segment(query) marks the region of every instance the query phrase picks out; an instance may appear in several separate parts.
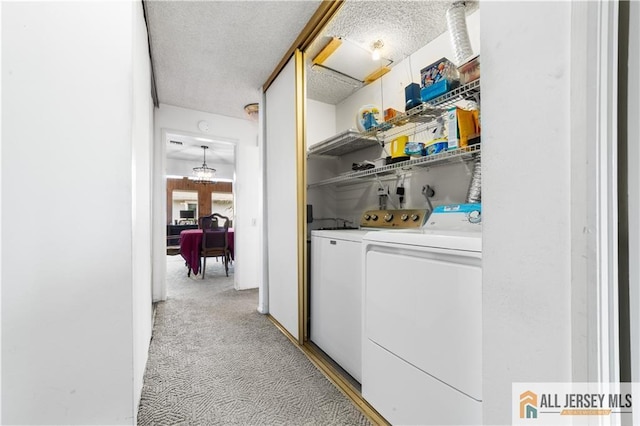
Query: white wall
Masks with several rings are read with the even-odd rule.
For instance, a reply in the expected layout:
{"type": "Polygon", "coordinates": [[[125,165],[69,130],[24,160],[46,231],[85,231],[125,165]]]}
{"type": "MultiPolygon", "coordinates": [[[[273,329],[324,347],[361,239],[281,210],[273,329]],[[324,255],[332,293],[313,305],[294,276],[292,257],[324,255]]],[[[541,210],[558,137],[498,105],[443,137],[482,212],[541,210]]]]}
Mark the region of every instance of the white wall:
{"type": "MultiPolygon", "coordinates": [[[[197,125],[199,121],[204,120],[210,123],[210,132],[206,135],[236,142],[236,160],[234,190],[236,207],[234,227],[235,235],[235,254],[234,285],[237,290],[258,287],[261,273],[257,260],[261,254],[259,247],[259,239],[262,226],[258,200],[260,176],[258,158],[257,135],[257,123],[250,121],[162,104],[155,114],[155,147],[164,153],[165,148],[161,133],[168,130],[190,134],[202,134],[197,125]]],[[[154,273],[153,296],[154,300],[164,300],[166,296],[166,252],[164,242],[160,247],[154,244],[154,273]]],[[[166,235],[166,207],[159,208],[154,202],[154,235],[166,235]]],[[[155,196],[166,206],[166,181],[158,179],[163,185],[157,184],[154,189],[155,196]]],[[[157,167],[154,172],[158,177],[166,175],[164,158],[156,155],[157,167]]]]}
{"type": "Polygon", "coordinates": [[[308,148],[315,144],[335,135],[336,133],[336,106],[311,99],[307,99],[306,108],[306,114],[307,118],[306,123],[306,140],[308,148]]]}
{"type": "Polygon", "coordinates": [[[482,46],[483,192],[483,417],[485,424],[507,424],[512,421],[511,382],[571,382],[571,240],[570,217],[571,208],[570,113],[570,26],[572,6],[570,2],[482,2],[481,42],[482,46]]]}
{"type": "MultiPolygon", "coordinates": [[[[306,110],[306,142],[308,148],[336,134],[336,106],[311,99],[307,99],[306,110]]],[[[337,217],[336,209],[335,196],[331,188],[308,189],[307,196],[307,204],[313,205],[313,217],[318,218],[337,217]]],[[[338,172],[336,160],[324,157],[312,157],[307,158],[307,182],[314,182],[335,176],[338,172]]],[[[311,230],[324,226],[332,226],[331,222],[317,220],[313,223],[308,225],[308,237],[311,230]]]]}
{"type": "Polygon", "coordinates": [[[110,2],[30,3],[19,2],[2,4],[2,84],[3,88],[2,167],[3,196],[2,271],[2,424],[134,424],[134,414],[150,316],[143,289],[148,287],[148,232],[140,222],[148,220],[148,140],[149,100],[142,86],[134,91],[133,86],[147,84],[139,5],[131,2],[110,2]],[[67,208],[59,199],[73,198],[82,193],[83,213],[69,220],[67,208]],[[134,268],[132,259],[141,259],[142,263],[134,268]],[[66,232],[54,231],[60,225],[66,232]]]}
{"type": "Polygon", "coordinates": [[[298,305],[297,198],[295,94],[295,58],[290,60],[266,92],[265,120],[266,126],[266,200],[268,240],[268,296],[269,312],[293,337],[298,338],[298,305]]]}
{"type": "Polygon", "coordinates": [[[143,381],[152,329],[152,244],[151,221],[152,216],[151,203],[152,181],[151,167],[153,159],[153,102],[151,98],[150,60],[146,27],[141,2],[132,2],[133,12],[132,30],[133,34],[133,79],[132,170],[132,231],[133,235],[132,256],[133,291],[132,298],[132,305],[134,309],[133,324],[133,366],[134,370],[133,383],[134,394],[133,399],[134,424],[137,424],[137,410],[142,391],[143,381]]]}

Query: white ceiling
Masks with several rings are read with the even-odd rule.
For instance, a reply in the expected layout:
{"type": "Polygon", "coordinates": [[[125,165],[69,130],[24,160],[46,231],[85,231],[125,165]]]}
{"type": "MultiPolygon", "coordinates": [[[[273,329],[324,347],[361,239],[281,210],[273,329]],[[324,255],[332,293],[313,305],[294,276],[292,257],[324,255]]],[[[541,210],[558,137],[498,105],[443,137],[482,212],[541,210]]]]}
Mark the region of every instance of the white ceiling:
{"type": "Polygon", "coordinates": [[[145,1],[152,56],[159,102],[185,108],[239,118],[246,118],[243,108],[246,104],[260,102],[260,89],[320,4],[320,0],[285,1],[145,1]]]}
{"type": "MultiPolygon", "coordinates": [[[[320,0],[286,1],[146,1],[145,5],[157,95],[160,103],[238,118],[247,118],[243,108],[246,104],[259,102],[261,88],[320,4],[320,0]]],[[[202,163],[203,154],[201,145],[208,145],[207,165],[219,169],[217,175],[229,177],[234,165],[234,148],[232,144],[216,141],[201,141],[189,135],[167,134],[167,157],[175,173],[182,175],[202,163]],[[183,146],[171,144],[171,140],[183,142],[183,146]]]]}
{"type": "Polygon", "coordinates": [[[207,146],[206,153],[206,161],[209,167],[215,167],[216,164],[220,164],[234,166],[234,144],[229,142],[216,140],[208,138],[191,136],[173,133],[167,133],[166,144],[166,149],[167,157],[178,160],[185,160],[194,162],[193,168],[202,164],[204,157],[204,151],[202,146],[207,146]]]}
{"type": "MultiPolygon", "coordinates": [[[[260,101],[260,89],[320,4],[320,0],[198,1],[169,1],[145,0],[147,20],[158,99],[160,103],[238,118],[245,118],[244,105],[260,101]]],[[[368,50],[377,39],[384,40],[383,57],[393,60],[391,67],[445,31],[446,26],[445,13],[451,2],[437,0],[387,1],[347,0],[334,18],[306,52],[310,62],[332,36],[342,37],[368,50]]],[[[192,162],[194,167],[202,163],[202,144],[208,145],[207,162],[212,168],[217,164],[233,167],[233,145],[222,141],[200,141],[192,136],[174,134],[167,137],[167,158],[192,162]],[[183,142],[182,146],[170,144],[170,139],[183,142]]],[[[361,86],[345,83],[326,73],[314,70],[307,65],[307,89],[309,98],[336,105],[361,86]]],[[[467,3],[468,14],[479,6],[475,0],[467,3]]]]}

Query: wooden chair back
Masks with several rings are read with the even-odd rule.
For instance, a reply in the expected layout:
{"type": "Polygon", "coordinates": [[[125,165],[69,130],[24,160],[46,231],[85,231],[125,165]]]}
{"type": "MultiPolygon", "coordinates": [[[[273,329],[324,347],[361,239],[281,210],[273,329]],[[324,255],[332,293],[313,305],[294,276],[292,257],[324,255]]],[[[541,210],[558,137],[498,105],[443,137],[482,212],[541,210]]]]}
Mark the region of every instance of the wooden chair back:
{"type": "Polygon", "coordinates": [[[229,227],[230,221],[228,217],[222,215],[217,213],[213,213],[212,215],[200,217],[198,221],[199,228],[204,230],[207,229],[219,229],[223,228],[228,229],[229,227]]]}
{"type": "Polygon", "coordinates": [[[199,218],[199,224],[203,232],[201,251],[201,255],[204,259],[202,271],[202,278],[204,278],[206,267],[206,261],[207,257],[222,257],[227,277],[228,275],[228,266],[230,255],[228,244],[228,236],[229,218],[215,212],[214,214],[199,218]],[[223,226],[219,226],[221,222],[223,226]]]}

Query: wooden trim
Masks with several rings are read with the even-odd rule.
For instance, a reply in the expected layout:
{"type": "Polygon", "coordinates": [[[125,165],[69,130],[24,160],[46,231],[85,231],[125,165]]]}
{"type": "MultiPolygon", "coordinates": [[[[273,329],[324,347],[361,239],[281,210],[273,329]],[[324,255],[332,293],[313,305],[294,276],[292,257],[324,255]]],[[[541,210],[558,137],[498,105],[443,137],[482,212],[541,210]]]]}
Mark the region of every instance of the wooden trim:
{"type": "Polygon", "coordinates": [[[365,400],[364,400],[360,392],[351,385],[333,366],[326,362],[313,346],[307,343],[300,348],[310,360],[325,376],[330,381],[346,396],[350,399],[355,406],[375,425],[391,425],[365,400]]]}
{"type": "Polygon", "coordinates": [[[338,11],[344,2],[344,0],[324,0],[305,26],[301,32],[263,85],[263,92],[267,90],[297,50],[305,51],[322,30],[338,11]]]}
{"type": "Polygon", "coordinates": [[[337,370],[323,359],[323,358],[311,344],[307,343],[300,345],[296,339],[274,318],[269,314],[265,315],[295,346],[301,350],[320,372],[344,394],[373,424],[380,425],[390,425],[368,402],[363,399],[361,393],[356,389],[346,380],[342,376],[337,370]]]}
{"type": "Polygon", "coordinates": [[[297,339],[292,335],[289,332],[283,325],[270,314],[266,314],[266,317],[284,334],[296,347],[300,347],[297,339]]]}
{"type": "Polygon", "coordinates": [[[295,64],[295,87],[296,155],[297,193],[297,242],[298,264],[298,334],[299,344],[303,344],[306,338],[307,300],[307,274],[306,215],[306,143],[305,110],[306,94],[304,54],[300,50],[296,50],[294,56],[295,64]]]}
{"type": "Polygon", "coordinates": [[[365,77],[364,82],[365,84],[369,84],[380,78],[391,70],[389,67],[383,66],[373,72],[365,77]]]}
{"type": "Polygon", "coordinates": [[[315,64],[321,64],[342,44],[342,40],[336,37],[333,37],[321,51],[313,58],[312,63],[315,64]]]}
{"type": "Polygon", "coordinates": [[[146,2],[149,0],[141,0],[143,13],[147,35],[147,44],[150,63],[151,85],[151,94],[153,103],[156,108],[160,107],[159,106],[159,99],[158,97],[154,63],[152,52],[151,39],[148,20],[147,15],[147,9],[146,2]]]}

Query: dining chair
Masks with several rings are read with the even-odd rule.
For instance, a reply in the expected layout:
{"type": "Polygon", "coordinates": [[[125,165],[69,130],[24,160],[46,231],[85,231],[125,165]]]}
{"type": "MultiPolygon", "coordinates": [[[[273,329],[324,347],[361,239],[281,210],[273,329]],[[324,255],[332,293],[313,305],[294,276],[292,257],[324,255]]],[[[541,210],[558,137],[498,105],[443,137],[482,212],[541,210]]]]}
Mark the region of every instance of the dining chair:
{"type": "Polygon", "coordinates": [[[202,217],[200,222],[202,227],[203,233],[201,251],[200,256],[204,258],[202,270],[202,280],[205,276],[206,264],[207,257],[221,257],[224,263],[226,276],[228,277],[228,268],[230,257],[230,253],[228,245],[228,234],[229,218],[219,214],[215,213],[210,216],[202,217]],[[218,226],[223,221],[223,226],[218,226]]]}
{"type": "Polygon", "coordinates": [[[198,219],[198,227],[201,229],[215,229],[225,227],[230,227],[230,221],[227,217],[217,213],[212,214],[207,216],[203,216],[198,219]],[[220,224],[221,220],[224,220],[224,223],[221,227],[220,224]]]}

